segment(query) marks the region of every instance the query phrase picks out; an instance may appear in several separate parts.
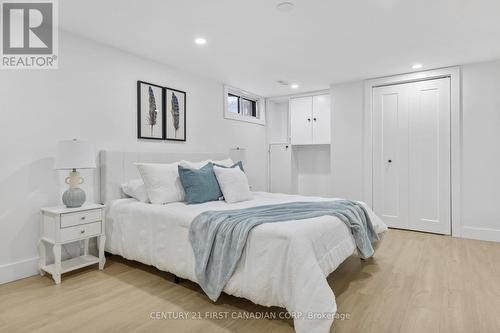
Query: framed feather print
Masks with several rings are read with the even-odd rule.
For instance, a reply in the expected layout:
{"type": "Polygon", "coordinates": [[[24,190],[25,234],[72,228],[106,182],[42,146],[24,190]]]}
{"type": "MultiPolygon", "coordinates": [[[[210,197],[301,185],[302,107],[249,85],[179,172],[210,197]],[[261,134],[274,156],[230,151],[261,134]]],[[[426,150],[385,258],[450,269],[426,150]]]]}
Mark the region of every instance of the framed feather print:
{"type": "Polygon", "coordinates": [[[142,81],[137,81],[137,134],[139,139],[143,139],[164,140],[166,135],[165,128],[165,103],[164,88],[158,85],[157,85],[142,81]]]}
{"type": "Polygon", "coordinates": [[[186,141],[186,93],[182,91],[169,88],[164,88],[165,104],[165,118],[166,138],[167,140],[182,141],[186,141]]]}

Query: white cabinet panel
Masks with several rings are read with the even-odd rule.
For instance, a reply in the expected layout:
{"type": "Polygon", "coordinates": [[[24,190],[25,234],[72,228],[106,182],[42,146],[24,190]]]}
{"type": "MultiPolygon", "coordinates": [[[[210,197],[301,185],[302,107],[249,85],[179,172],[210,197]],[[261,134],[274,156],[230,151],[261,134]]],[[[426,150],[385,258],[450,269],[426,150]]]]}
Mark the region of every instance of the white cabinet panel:
{"type": "Polygon", "coordinates": [[[269,172],[270,192],[291,194],[293,189],[292,186],[292,150],[290,145],[286,144],[271,144],[269,147],[269,164],[270,168],[269,172]]]}
{"type": "Polygon", "coordinates": [[[312,121],[313,144],[330,144],[331,138],[331,118],[330,95],[319,95],[317,96],[313,96],[313,105],[312,109],[313,123],[312,121]]]}
{"type": "Polygon", "coordinates": [[[289,143],[289,99],[280,102],[268,101],[266,111],[266,123],[267,139],[269,144],[276,143],[289,143]]]}
{"type": "Polygon", "coordinates": [[[322,95],[292,98],[290,101],[290,118],[291,140],[291,144],[296,145],[325,144],[330,144],[331,138],[331,110],[330,95],[326,94],[322,95]]]}
{"type": "Polygon", "coordinates": [[[292,98],[290,101],[290,126],[291,144],[298,145],[313,144],[312,123],[312,111],[313,97],[301,97],[299,98],[292,98]]]}

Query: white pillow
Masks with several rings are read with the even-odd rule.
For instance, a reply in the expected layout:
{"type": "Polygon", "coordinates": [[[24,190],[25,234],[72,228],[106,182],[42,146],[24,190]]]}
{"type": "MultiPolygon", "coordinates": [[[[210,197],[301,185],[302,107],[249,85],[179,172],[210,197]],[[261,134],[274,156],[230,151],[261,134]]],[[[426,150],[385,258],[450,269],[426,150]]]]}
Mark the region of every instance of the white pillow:
{"type": "Polygon", "coordinates": [[[185,160],[181,160],[179,164],[183,167],[185,168],[194,169],[199,169],[206,165],[206,164],[210,162],[210,160],[207,160],[196,162],[189,161],[185,160]]]}
{"type": "Polygon", "coordinates": [[[149,203],[149,198],[146,187],[142,179],[135,179],[128,181],[128,182],[121,185],[122,191],[127,195],[137,200],[145,203],[149,203]]]}
{"type": "Polygon", "coordinates": [[[212,160],[211,162],[215,164],[221,165],[227,167],[232,167],[234,165],[234,161],[230,158],[226,158],[228,159],[220,160],[212,160]]]}
{"type": "Polygon", "coordinates": [[[165,164],[145,163],[136,163],[137,166],[145,185],[151,203],[156,204],[162,204],[174,202],[184,201],[185,193],[179,178],[178,169],[178,163],[165,164]]]}
{"type": "Polygon", "coordinates": [[[231,167],[234,163],[232,159],[228,158],[229,159],[219,160],[206,160],[197,162],[193,162],[185,160],[180,160],[180,165],[185,168],[194,169],[199,169],[201,168],[210,162],[224,166],[229,167],[231,167]]]}
{"type": "Polygon", "coordinates": [[[250,191],[247,177],[245,173],[238,167],[232,168],[226,168],[214,166],[214,171],[223,195],[226,202],[232,203],[254,199],[250,191]]]}

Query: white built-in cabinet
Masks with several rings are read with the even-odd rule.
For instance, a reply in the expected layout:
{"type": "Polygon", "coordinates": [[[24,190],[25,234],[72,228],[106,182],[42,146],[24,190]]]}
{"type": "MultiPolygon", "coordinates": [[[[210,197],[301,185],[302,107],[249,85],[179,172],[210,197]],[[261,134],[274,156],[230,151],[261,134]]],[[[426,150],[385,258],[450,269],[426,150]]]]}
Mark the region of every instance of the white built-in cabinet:
{"type": "Polygon", "coordinates": [[[269,146],[268,165],[268,183],[270,192],[287,193],[295,193],[307,195],[329,195],[330,163],[331,120],[330,113],[330,96],[326,91],[315,94],[271,98],[266,101],[266,119],[267,141],[269,146]]]}
{"type": "Polygon", "coordinates": [[[294,145],[330,144],[331,138],[330,95],[327,94],[323,95],[290,98],[290,143],[294,145]]]}

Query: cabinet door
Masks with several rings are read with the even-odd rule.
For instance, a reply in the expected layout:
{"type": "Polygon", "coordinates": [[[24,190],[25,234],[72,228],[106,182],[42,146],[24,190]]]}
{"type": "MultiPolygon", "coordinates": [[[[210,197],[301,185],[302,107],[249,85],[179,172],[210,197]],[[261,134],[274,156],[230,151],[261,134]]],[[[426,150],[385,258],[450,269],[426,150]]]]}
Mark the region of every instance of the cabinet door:
{"type": "Polygon", "coordinates": [[[331,118],[330,95],[321,95],[313,97],[313,109],[312,116],[313,114],[312,131],[313,135],[312,144],[330,144],[331,138],[331,118]]]}
{"type": "Polygon", "coordinates": [[[290,118],[291,144],[298,145],[313,144],[312,135],[312,107],[313,101],[312,97],[301,97],[299,98],[292,98],[290,101],[290,118]]]}
{"type": "Polygon", "coordinates": [[[270,192],[292,194],[292,171],[291,146],[287,144],[271,144],[269,147],[269,176],[270,192]]]}

